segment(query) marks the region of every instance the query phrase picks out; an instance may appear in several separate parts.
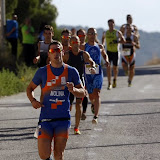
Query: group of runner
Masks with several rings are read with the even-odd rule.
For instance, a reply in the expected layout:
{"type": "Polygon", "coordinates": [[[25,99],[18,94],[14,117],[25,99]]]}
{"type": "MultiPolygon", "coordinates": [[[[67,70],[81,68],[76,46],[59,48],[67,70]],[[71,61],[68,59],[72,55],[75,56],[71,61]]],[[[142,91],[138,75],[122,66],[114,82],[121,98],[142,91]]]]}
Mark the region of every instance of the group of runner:
{"type": "Polygon", "coordinates": [[[134,75],[135,57],[135,48],[139,48],[139,37],[137,28],[132,25],[132,19],[131,15],[127,15],[127,24],[123,25],[119,31],[114,28],[115,23],[113,19],[108,20],[109,30],[104,33],[102,39],[102,44],[99,44],[97,40],[97,30],[94,28],[90,28],[86,31],[80,28],[77,32],[72,32],[67,29],[64,29],[61,34],[61,43],[52,39],[54,32],[52,27],[48,25],[45,26],[44,31],[44,41],[38,43],[38,54],[33,63],[39,63],[39,68],[31,82],[27,88],[27,95],[32,105],[36,109],[41,107],[41,111],[38,126],[39,126],[38,137],[38,146],[40,158],[46,160],[50,160],[52,139],[54,138],[54,156],[55,160],[62,160],[64,151],[68,137],[68,130],[70,127],[70,112],[72,108],[74,97],[76,97],[76,106],[75,121],[74,134],[81,134],[79,128],[80,120],[86,120],[86,110],[89,98],[91,104],[91,108],[94,115],[92,121],[93,124],[97,124],[100,105],[101,104],[100,97],[100,93],[103,82],[103,72],[101,64],[101,57],[103,57],[107,68],[108,84],[108,89],[115,88],[117,84],[116,83],[118,72],[119,51],[118,44],[122,42],[122,65],[125,71],[125,73],[129,75],[128,84],[130,86],[134,75]],[[41,101],[36,100],[32,93],[39,84],[42,90],[40,100],[41,101]],[[111,86],[111,64],[113,61],[113,66],[114,76],[113,83],[111,86]],[[107,45],[107,54],[105,50],[105,40],[107,45]],[[83,111],[81,111],[82,105],[83,107],[83,111]],[[85,41],[87,36],[87,42],[85,41]]]}
{"type": "Polygon", "coordinates": [[[139,33],[137,27],[134,25],[132,23],[133,20],[131,15],[127,15],[126,20],[127,18],[127,23],[122,25],[120,29],[120,31],[116,29],[115,28],[115,23],[113,19],[109,19],[108,22],[109,30],[103,33],[102,39],[102,43],[105,47],[105,43],[106,41],[107,54],[109,59],[110,65],[112,62],[113,66],[113,74],[114,80],[113,78],[113,82],[111,85],[111,80],[112,74],[111,65],[109,66],[107,70],[108,84],[108,90],[109,90],[113,87],[114,89],[117,85],[118,67],[120,58],[120,54],[121,52],[122,60],[122,66],[126,76],[128,76],[128,87],[131,87],[132,82],[135,71],[135,57],[136,55],[135,50],[140,48],[139,35],[139,33]],[[121,46],[118,44],[122,44],[121,46]]]}

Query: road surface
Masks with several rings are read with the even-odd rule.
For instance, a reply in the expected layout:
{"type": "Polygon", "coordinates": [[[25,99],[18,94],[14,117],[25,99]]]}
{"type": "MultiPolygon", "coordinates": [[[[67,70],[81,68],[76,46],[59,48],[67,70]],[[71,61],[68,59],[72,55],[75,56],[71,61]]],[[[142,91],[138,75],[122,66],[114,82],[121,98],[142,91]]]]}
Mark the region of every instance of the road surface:
{"type": "MultiPolygon", "coordinates": [[[[75,111],[74,106],[71,113],[72,117],[72,124],[69,135],[69,138],[65,152],[65,160],[160,160],[160,73],[160,67],[147,67],[145,68],[136,68],[136,73],[141,72],[141,74],[137,74],[134,78],[132,87],[128,87],[127,82],[127,77],[123,76],[119,76],[117,83],[117,88],[111,90],[107,90],[107,79],[105,76],[103,87],[101,94],[101,102],[102,100],[100,111],[99,121],[98,125],[92,125],[91,121],[93,116],[90,109],[90,104],[88,104],[87,117],[86,121],[81,121],[80,127],[81,135],[74,135],[73,131],[75,116],[74,118],[75,111]]],[[[0,98],[0,160],[39,160],[37,149],[37,141],[33,136],[38,120],[39,110],[33,109],[27,98],[25,92],[12,96],[0,98]]],[[[41,90],[37,89],[35,95],[38,99],[40,91],[41,90]]]]}

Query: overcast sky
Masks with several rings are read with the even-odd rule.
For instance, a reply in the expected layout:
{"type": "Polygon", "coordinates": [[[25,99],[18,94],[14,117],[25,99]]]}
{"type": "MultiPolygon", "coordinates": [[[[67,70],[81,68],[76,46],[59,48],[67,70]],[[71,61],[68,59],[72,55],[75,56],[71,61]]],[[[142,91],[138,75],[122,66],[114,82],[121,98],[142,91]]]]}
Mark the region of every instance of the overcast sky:
{"type": "Polygon", "coordinates": [[[91,27],[108,29],[107,22],[108,19],[112,18],[115,20],[115,24],[119,26],[125,23],[126,23],[126,16],[127,14],[131,14],[133,18],[133,24],[134,24],[140,29],[144,31],[151,32],[156,32],[156,31],[160,32],[160,0],[52,0],[52,3],[57,7],[59,15],[58,16],[56,20],[56,24],[59,25],[70,25],[75,26],[80,25],[83,27],[88,26],[86,27],[91,27]]]}

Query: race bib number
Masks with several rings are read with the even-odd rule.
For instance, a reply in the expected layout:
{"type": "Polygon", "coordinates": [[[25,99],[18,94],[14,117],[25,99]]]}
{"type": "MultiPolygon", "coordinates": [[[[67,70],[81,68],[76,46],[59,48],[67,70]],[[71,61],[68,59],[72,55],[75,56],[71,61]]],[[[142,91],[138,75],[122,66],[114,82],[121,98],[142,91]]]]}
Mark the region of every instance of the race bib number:
{"type": "MultiPolygon", "coordinates": [[[[85,64],[85,73],[87,74],[91,74],[91,70],[92,66],[91,68],[90,64],[85,64]]],[[[94,65],[96,66],[95,73],[95,74],[99,74],[99,65],[98,64],[94,65]]]]}
{"type": "Polygon", "coordinates": [[[130,56],[131,54],[131,50],[129,49],[123,49],[122,51],[122,55],[125,56],[130,56]]]}

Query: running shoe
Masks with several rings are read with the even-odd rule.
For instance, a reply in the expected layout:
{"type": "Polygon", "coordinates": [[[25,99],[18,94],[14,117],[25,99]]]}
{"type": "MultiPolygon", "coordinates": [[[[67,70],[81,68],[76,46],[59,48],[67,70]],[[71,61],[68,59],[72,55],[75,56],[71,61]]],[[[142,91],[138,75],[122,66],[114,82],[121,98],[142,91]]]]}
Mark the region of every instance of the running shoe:
{"type": "Polygon", "coordinates": [[[112,89],[112,85],[110,84],[108,84],[108,88],[106,89],[111,90],[112,89]]]}
{"type": "Polygon", "coordinates": [[[116,79],[114,79],[113,82],[112,87],[115,88],[116,88],[117,84],[116,83],[116,79]]]}
{"type": "Polygon", "coordinates": [[[74,134],[76,135],[80,135],[81,133],[78,128],[74,128],[74,134]]]}
{"type": "Polygon", "coordinates": [[[91,111],[94,115],[95,112],[94,111],[94,105],[92,103],[91,107],[91,111]]]}
{"type": "Polygon", "coordinates": [[[81,120],[85,120],[86,118],[86,117],[85,113],[82,113],[81,118],[81,120]]]}
{"type": "Polygon", "coordinates": [[[131,81],[128,81],[128,87],[131,87],[132,85],[131,81]]]}
{"type": "Polygon", "coordinates": [[[98,124],[98,117],[96,116],[94,116],[92,122],[92,124],[98,124]]]}

